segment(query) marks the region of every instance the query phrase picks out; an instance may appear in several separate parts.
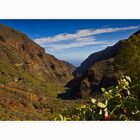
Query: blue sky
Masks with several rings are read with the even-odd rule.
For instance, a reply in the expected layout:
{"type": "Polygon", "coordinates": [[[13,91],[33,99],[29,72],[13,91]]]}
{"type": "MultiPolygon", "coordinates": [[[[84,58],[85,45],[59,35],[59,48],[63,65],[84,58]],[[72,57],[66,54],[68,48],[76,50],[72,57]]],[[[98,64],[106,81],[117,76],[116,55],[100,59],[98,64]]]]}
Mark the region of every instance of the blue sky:
{"type": "Polygon", "coordinates": [[[56,56],[57,58],[68,61],[77,66],[92,53],[103,49],[107,47],[108,46],[115,44],[119,40],[128,38],[129,36],[139,29],[140,29],[140,20],[86,20],[29,20],[23,19],[25,20],[0,20],[0,23],[10,26],[26,34],[32,39],[43,47],[45,48],[46,52],[56,56]]]}

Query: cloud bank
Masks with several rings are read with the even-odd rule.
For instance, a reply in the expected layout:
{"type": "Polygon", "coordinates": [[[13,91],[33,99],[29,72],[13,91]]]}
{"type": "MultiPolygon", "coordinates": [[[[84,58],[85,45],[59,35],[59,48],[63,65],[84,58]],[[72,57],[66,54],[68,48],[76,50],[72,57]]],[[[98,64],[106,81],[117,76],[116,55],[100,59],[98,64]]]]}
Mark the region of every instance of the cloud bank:
{"type": "Polygon", "coordinates": [[[102,45],[106,45],[110,43],[111,42],[105,41],[97,41],[95,37],[96,35],[100,34],[116,32],[121,31],[136,29],[139,27],[137,26],[130,26],[126,27],[114,28],[109,28],[91,29],[87,29],[79,30],[72,34],[64,33],[52,36],[41,38],[36,38],[34,41],[49,50],[62,50],[72,48],[76,48],[85,46],[90,45],[95,45],[99,44],[102,45]]]}

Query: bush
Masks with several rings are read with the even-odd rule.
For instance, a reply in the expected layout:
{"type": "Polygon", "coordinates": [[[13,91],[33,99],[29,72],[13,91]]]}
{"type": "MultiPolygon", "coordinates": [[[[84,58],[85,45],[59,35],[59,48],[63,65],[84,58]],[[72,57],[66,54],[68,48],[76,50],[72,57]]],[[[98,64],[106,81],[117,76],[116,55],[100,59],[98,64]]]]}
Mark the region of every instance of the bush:
{"type": "Polygon", "coordinates": [[[74,109],[73,113],[69,116],[65,116],[59,115],[54,119],[57,120],[80,120],[140,120],[140,112],[138,106],[138,101],[134,94],[131,94],[129,85],[131,82],[131,81],[130,77],[126,76],[124,76],[118,81],[118,85],[114,87],[110,87],[107,91],[104,87],[103,89],[102,87],[103,97],[101,100],[97,100],[93,98],[91,100],[91,104],[85,105],[83,105],[79,107],[74,109]]]}

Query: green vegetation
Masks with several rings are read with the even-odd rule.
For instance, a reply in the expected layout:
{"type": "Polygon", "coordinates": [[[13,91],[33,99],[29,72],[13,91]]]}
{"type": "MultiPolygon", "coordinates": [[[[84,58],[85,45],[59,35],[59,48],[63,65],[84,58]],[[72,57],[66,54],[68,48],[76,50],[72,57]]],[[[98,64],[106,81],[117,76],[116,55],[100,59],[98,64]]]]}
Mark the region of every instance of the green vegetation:
{"type": "Polygon", "coordinates": [[[140,116],[139,105],[137,98],[134,94],[131,94],[131,92],[130,85],[131,81],[130,77],[126,76],[124,76],[118,81],[118,85],[114,87],[110,87],[107,91],[105,88],[102,88],[103,95],[101,100],[97,100],[93,98],[91,99],[91,103],[87,105],[83,105],[77,108],[74,108],[72,114],[64,116],[62,115],[61,114],[56,117],[55,120],[60,120],[64,121],[69,120],[140,120],[140,116]]]}
{"type": "MultiPolygon", "coordinates": [[[[91,101],[83,99],[79,100],[64,100],[56,98],[57,95],[60,94],[65,91],[64,87],[54,85],[52,88],[52,84],[45,88],[49,90],[48,94],[43,93],[25,93],[21,92],[19,95],[19,92],[4,89],[0,89],[0,97],[2,101],[0,105],[0,119],[3,120],[61,120],[65,121],[76,120],[82,121],[91,120],[140,120],[139,102],[138,97],[136,93],[137,92],[133,85],[134,85],[129,76],[124,76],[123,77],[119,79],[118,84],[117,86],[113,86],[107,89],[103,88],[102,89],[102,93],[103,93],[101,97],[96,99],[92,98],[91,101]]],[[[140,86],[139,82],[136,86],[140,86]]]]}
{"type": "Polygon", "coordinates": [[[0,110],[0,120],[140,120],[140,54],[140,35],[138,31],[128,39],[120,42],[115,45],[95,54],[89,62],[97,58],[97,61],[93,65],[89,63],[85,65],[86,70],[83,75],[79,76],[74,80],[74,78],[70,84],[72,86],[71,90],[66,89],[64,85],[73,78],[72,75],[74,68],[66,62],[61,61],[50,55],[45,53],[45,50],[21,33],[2,25],[1,24],[0,39],[0,110]],[[120,73],[123,75],[128,75],[132,78],[132,82],[128,76],[124,76],[118,81],[118,85],[116,85],[120,73]],[[64,92],[69,99],[63,100],[59,98],[64,92]],[[114,72],[113,63],[116,71],[114,72]],[[109,87],[109,86],[114,85],[116,86],[109,87]],[[66,91],[70,91],[67,94],[66,91]],[[92,96],[93,98],[89,100],[92,96]],[[100,87],[107,87],[103,88],[100,87]]]}
{"type": "Polygon", "coordinates": [[[119,54],[118,55],[115,59],[115,66],[117,70],[122,71],[127,75],[128,75],[134,80],[140,80],[140,72],[139,74],[140,70],[140,42],[139,38],[135,35],[132,35],[128,40],[124,41],[122,45],[123,45],[123,47],[119,54]]]}
{"type": "Polygon", "coordinates": [[[19,91],[12,90],[8,88],[0,88],[0,97],[1,101],[0,106],[0,120],[53,120],[56,115],[61,113],[62,114],[64,115],[70,112],[71,108],[74,108],[83,104],[84,104],[85,101],[83,100],[65,100],[59,99],[58,100],[57,95],[60,94],[65,91],[64,87],[60,86],[54,84],[54,86],[50,85],[47,85],[49,86],[45,88],[46,92],[45,93],[39,92],[37,93],[25,91],[25,93],[23,90],[19,91]],[[48,93],[47,91],[48,88],[48,93]]]}
{"type": "Polygon", "coordinates": [[[136,97],[137,95],[140,103],[140,85],[139,87],[140,83],[140,40],[138,35],[132,35],[129,39],[125,40],[122,45],[123,45],[123,48],[122,49],[115,59],[115,63],[114,63],[116,71],[123,72],[124,75],[129,75],[132,79],[133,83],[132,84],[132,88],[134,92],[135,90],[134,94],[136,94],[136,97]]]}

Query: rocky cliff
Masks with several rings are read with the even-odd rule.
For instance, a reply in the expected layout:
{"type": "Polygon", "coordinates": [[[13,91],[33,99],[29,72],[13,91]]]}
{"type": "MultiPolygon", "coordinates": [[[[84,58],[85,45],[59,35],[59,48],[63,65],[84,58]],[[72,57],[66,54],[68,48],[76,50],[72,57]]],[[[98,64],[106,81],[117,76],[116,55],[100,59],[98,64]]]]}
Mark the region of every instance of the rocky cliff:
{"type": "Polygon", "coordinates": [[[4,25],[0,24],[0,83],[3,84],[10,85],[16,88],[20,88],[28,91],[29,90],[38,92],[43,92],[43,89],[48,85],[57,83],[60,84],[64,84],[69,81],[72,77],[72,73],[74,69],[72,66],[73,65],[69,66],[67,64],[62,61],[59,60],[53,56],[44,52],[46,51],[24,34],[11,28],[4,25]]]}
{"type": "MultiPolygon", "coordinates": [[[[133,46],[136,50],[136,46],[138,49],[140,45],[140,30],[138,31],[127,39],[125,40],[120,41],[114,45],[106,48],[107,49],[102,50],[102,51],[91,54],[84,62],[82,62],[81,66],[77,68],[74,72],[74,74],[75,78],[70,81],[67,85],[67,86],[69,89],[68,95],[67,93],[65,96],[67,98],[86,98],[90,96],[94,96],[99,94],[101,92],[101,88],[103,87],[107,88],[113,85],[117,84],[117,81],[119,77],[127,71],[128,67],[125,67],[122,71],[121,66],[122,65],[123,67],[124,63],[119,63],[117,67],[118,67],[118,70],[116,70],[116,59],[118,59],[118,56],[121,56],[125,50],[125,48],[129,48],[131,45],[133,51],[133,46]]],[[[127,54],[128,56],[130,55],[133,59],[133,55],[136,56],[139,54],[136,52],[138,54],[130,54],[132,53],[128,50],[127,54]]],[[[139,59],[137,56],[134,66],[135,65],[138,63],[139,59]]],[[[128,60],[129,62],[131,58],[131,57],[126,60],[126,64],[128,60]]],[[[136,68],[135,67],[133,71],[136,70],[136,68]]],[[[138,69],[139,68],[137,64],[137,69],[138,69]]]]}

